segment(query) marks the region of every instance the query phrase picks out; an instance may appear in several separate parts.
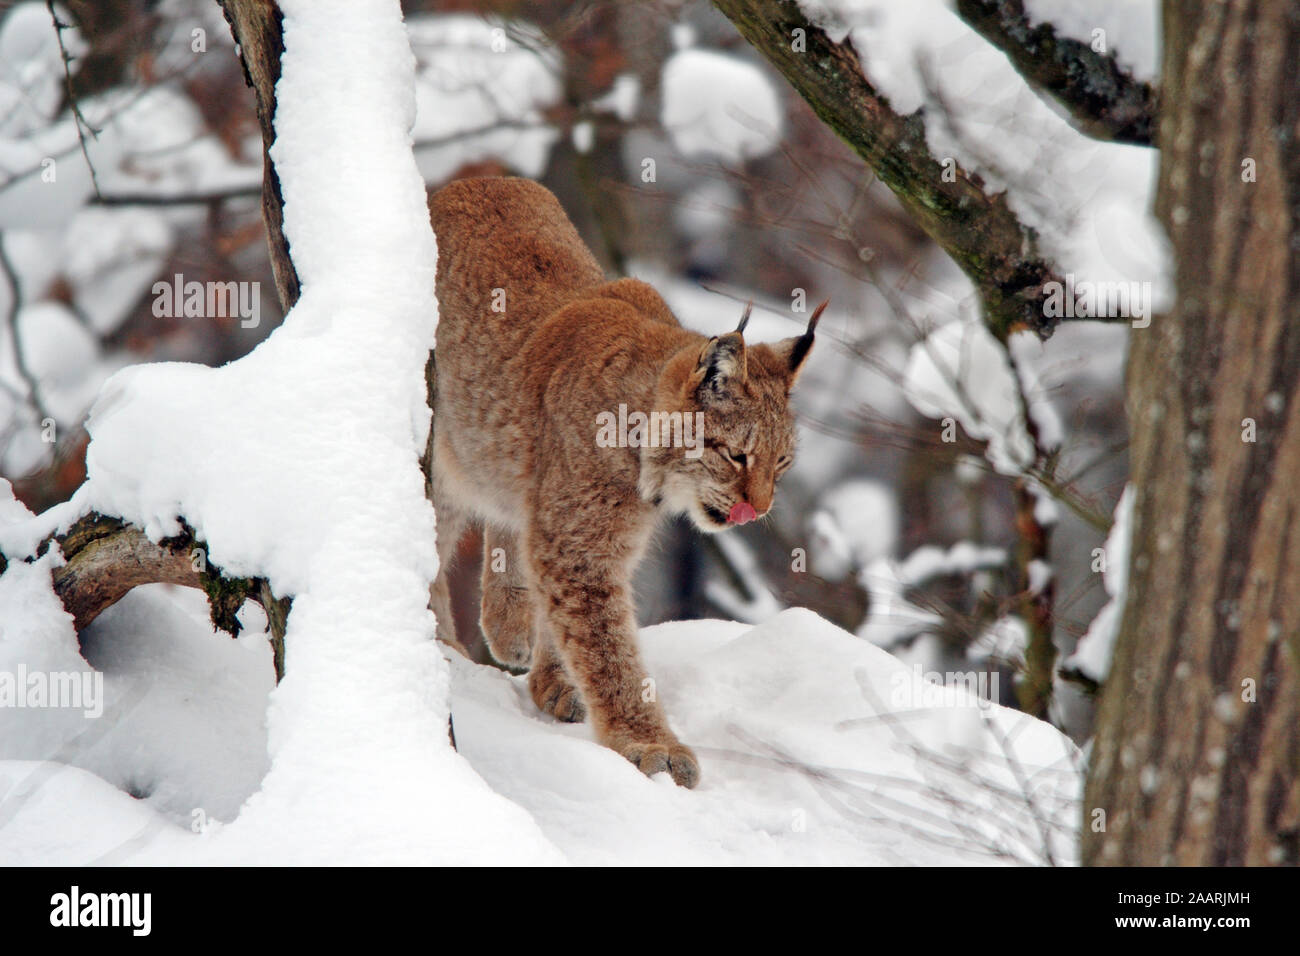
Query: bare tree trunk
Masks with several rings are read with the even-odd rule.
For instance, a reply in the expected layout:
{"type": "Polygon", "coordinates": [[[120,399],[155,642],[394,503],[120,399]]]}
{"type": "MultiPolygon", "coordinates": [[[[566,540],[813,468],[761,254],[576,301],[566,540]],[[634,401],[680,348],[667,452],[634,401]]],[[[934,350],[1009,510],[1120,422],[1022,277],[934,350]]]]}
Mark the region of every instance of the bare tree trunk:
{"type": "Polygon", "coordinates": [[[218,0],[238,45],[247,83],[254,91],[263,145],[264,178],[262,192],[263,217],[267,229],[270,258],[281,304],[286,313],[296,302],[300,293],[299,281],[283,231],[282,199],[279,181],[269,154],[274,139],[275,87],[280,75],[280,59],[283,52],[282,14],[273,0],[218,0]]]}
{"type": "Polygon", "coordinates": [[[1229,4],[1165,0],[1158,212],[1174,245],[1179,296],[1173,312],[1132,333],[1127,385],[1135,504],[1128,599],[1111,672],[1103,692],[1085,804],[1083,852],[1086,864],[1252,865],[1300,863],[1300,529],[1297,525],[1297,482],[1300,478],[1300,297],[1300,103],[1293,76],[1300,49],[1300,22],[1291,3],[1229,4]]]}

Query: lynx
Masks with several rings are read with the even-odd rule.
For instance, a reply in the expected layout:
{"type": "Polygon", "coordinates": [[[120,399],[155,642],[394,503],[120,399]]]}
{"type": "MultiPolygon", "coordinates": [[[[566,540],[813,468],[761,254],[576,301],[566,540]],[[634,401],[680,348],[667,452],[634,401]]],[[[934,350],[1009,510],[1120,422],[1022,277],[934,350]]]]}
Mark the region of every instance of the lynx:
{"type": "Polygon", "coordinates": [[[441,640],[456,647],[446,572],[468,522],[481,521],[485,532],[480,624],[494,659],[511,669],[529,668],[529,689],[538,708],[562,721],[591,720],[596,738],[650,775],[667,770],[678,785],[694,787],[701,776],[697,756],[674,735],[638,657],[631,577],[661,514],[684,513],[702,532],[715,533],[768,514],[779,478],[794,461],[794,426],[787,398],[809,353],[821,304],[801,336],[770,345],[743,342],[746,313],[736,331],[712,339],[684,329],[654,288],[630,277],[608,282],[554,196],[538,183],[513,177],[459,180],[437,192],[429,204],[438,246],[437,293],[440,308],[431,492],[438,519],[437,548],[442,567],[430,593],[441,640]],[[697,441],[651,441],[635,428],[637,441],[597,442],[598,430],[624,407],[654,416],[669,439],[688,420],[704,423],[697,441]]]}

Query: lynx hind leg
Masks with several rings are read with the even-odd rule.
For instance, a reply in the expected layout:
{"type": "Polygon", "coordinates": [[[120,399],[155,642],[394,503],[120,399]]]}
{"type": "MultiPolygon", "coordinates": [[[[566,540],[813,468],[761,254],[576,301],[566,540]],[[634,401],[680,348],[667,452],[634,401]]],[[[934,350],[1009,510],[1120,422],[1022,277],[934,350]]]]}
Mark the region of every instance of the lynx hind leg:
{"type": "Polygon", "coordinates": [[[578,723],[586,720],[586,709],[579,690],[567,672],[562,661],[551,640],[543,631],[539,631],[533,653],[532,667],[529,673],[529,686],[534,701],[540,710],[553,716],[560,721],[578,723]]]}
{"type": "Polygon", "coordinates": [[[515,535],[487,525],[484,531],[484,551],[482,575],[482,597],[480,623],[493,658],[504,666],[519,670],[528,668],[532,655],[534,624],[530,593],[520,560],[515,535]]]}
{"type": "Polygon", "coordinates": [[[430,587],[430,607],[436,616],[437,639],[468,657],[470,653],[458,638],[453,617],[449,584],[449,574],[461,538],[467,526],[468,521],[464,513],[447,503],[436,503],[436,545],[439,562],[438,572],[430,587]]]}

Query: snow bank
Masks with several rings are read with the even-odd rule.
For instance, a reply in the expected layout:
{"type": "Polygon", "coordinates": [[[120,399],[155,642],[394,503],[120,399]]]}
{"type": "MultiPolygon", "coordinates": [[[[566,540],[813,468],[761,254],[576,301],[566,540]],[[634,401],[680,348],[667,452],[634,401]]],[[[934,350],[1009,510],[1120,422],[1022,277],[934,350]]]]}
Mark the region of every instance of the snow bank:
{"type": "MultiPolygon", "coordinates": [[[[684,792],[663,776],[650,779],[592,739],[589,727],[563,724],[537,712],[525,679],[459,659],[453,662],[452,703],[460,752],[493,789],[528,810],[548,840],[575,864],[970,864],[1072,862],[1080,783],[1077,751],[1066,738],[1041,721],[995,706],[980,706],[967,690],[944,687],[805,610],[790,610],[754,628],[717,620],[660,625],[641,632],[645,657],[676,731],[698,750],[705,772],[699,789],[684,792]]],[[[151,588],[127,598],[124,613],[97,626],[91,656],[121,687],[158,680],[163,686],[138,703],[123,695],[110,699],[97,749],[112,778],[134,778],[137,801],[85,770],[23,759],[0,760],[0,863],[178,863],[260,861],[271,855],[245,843],[246,815],[223,827],[219,803],[257,776],[266,730],[248,715],[261,713],[267,692],[265,652],[213,632],[201,618],[202,599],[183,589],[151,588]],[[205,723],[226,728],[225,746],[185,744],[188,730],[205,723]],[[186,768],[200,760],[210,766],[207,775],[186,768]],[[214,674],[229,692],[211,692],[214,674]]],[[[445,817],[438,794],[413,795],[398,776],[383,779],[409,802],[388,824],[419,834],[421,819],[434,813],[445,828],[464,825],[489,860],[493,849],[474,824],[481,810],[471,802],[445,817]]],[[[352,816],[367,818],[395,810],[379,791],[354,806],[352,816]]],[[[302,794],[295,831],[321,819],[320,808],[302,794]]],[[[376,821],[339,823],[350,831],[376,821]]],[[[528,860],[529,843],[522,841],[518,859],[528,860]]],[[[441,786],[460,789],[450,773],[441,786]]]]}

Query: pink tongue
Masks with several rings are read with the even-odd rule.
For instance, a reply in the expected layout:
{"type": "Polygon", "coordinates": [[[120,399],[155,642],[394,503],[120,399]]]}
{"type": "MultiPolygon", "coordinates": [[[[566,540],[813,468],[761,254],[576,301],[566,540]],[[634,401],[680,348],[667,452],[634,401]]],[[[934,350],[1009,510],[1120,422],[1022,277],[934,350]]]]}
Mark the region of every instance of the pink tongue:
{"type": "Polygon", "coordinates": [[[745,501],[742,501],[735,504],[731,509],[728,518],[729,523],[736,524],[744,524],[757,518],[756,512],[752,505],[745,501]]]}

